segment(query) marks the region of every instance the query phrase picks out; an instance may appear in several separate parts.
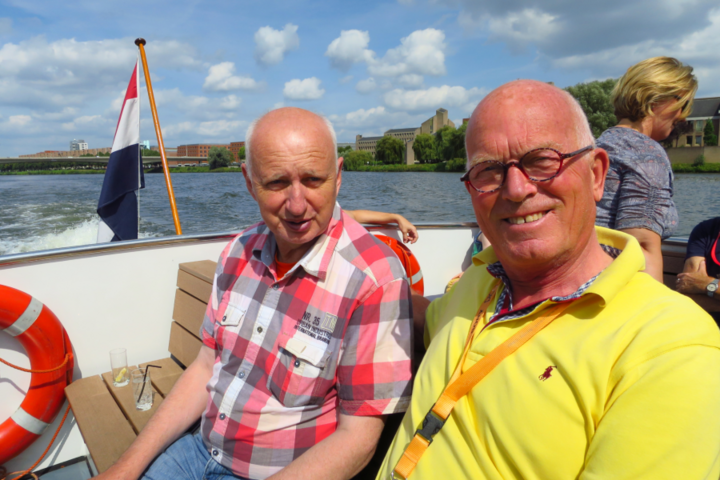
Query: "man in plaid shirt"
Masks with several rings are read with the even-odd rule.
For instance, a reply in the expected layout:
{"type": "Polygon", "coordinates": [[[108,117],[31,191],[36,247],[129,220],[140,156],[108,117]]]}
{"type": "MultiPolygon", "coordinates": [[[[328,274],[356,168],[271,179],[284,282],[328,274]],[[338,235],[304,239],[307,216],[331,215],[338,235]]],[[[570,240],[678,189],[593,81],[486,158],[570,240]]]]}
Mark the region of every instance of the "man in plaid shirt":
{"type": "Polygon", "coordinates": [[[348,479],[360,471],[370,461],[384,424],[384,416],[407,409],[411,391],[411,352],[412,338],[410,291],[402,266],[393,252],[342,211],[335,200],[341,184],[342,159],[337,159],[334,132],[330,124],[311,112],[294,108],[273,110],[251,125],[246,136],[247,162],[242,166],[248,190],[259,205],[263,221],[239,234],[222,252],[202,329],[203,347],[141,434],[117,464],[102,475],[107,478],[138,478],[161,451],[173,443],[143,474],[146,479],[233,477],[252,479],[348,479]],[[202,415],[201,433],[175,440],[202,415]]]}

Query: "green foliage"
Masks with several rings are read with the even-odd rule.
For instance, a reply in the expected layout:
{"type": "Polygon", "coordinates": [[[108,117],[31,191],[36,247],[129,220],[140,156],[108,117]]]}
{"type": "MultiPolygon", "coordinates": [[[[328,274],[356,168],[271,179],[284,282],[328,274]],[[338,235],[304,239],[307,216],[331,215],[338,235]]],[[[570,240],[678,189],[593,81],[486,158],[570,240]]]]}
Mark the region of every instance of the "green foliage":
{"type": "Polygon", "coordinates": [[[403,156],[405,145],[403,141],[395,137],[389,136],[385,136],[376,143],[376,159],[385,164],[397,164],[403,162],[403,156]]]}
{"type": "Polygon", "coordinates": [[[705,165],[705,156],[701,154],[697,157],[695,159],[692,164],[692,165],[696,167],[698,166],[705,165]]]}
{"type": "Polygon", "coordinates": [[[350,151],[344,155],[343,169],[349,171],[356,171],[368,164],[373,162],[373,156],[368,151],[350,151]]]}
{"type": "Polygon", "coordinates": [[[161,156],[160,152],[155,150],[143,149],[142,152],[142,156],[145,157],[159,157],[161,156]]]}
{"type": "Polygon", "coordinates": [[[718,146],[718,137],[719,136],[715,135],[714,126],[711,120],[707,119],[705,124],[704,131],[704,144],[707,146],[718,146]]]}
{"type": "Polygon", "coordinates": [[[212,170],[223,167],[228,167],[234,160],[232,153],[228,149],[215,146],[210,148],[208,155],[208,163],[211,171],[212,170]]]}
{"type": "Polygon", "coordinates": [[[433,163],[436,153],[435,136],[428,134],[418,134],[415,139],[412,147],[415,154],[415,158],[422,164],[429,163],[433,163]]]}
{"type": "Polygon", "coordinates": [[[610,95],[617,81],[616,79],[608,79],[601,81],[594,81],[586,83],[582,83],[569,87],[565,89],[579,102],[588,119],[593,135],[597,138],[608,128],[617,124],[618,120],[614,113],[614,108],[610,100],[610,95]]]}
{"type": "Polygon", "coordinates": [[[456,158],[447,162],[446,167],[446,171],[457,172],[465,172],[466,160],[463,158],[456,158]]]}
{"type": "Polygon", "coordinates": [[[444,127],[435,133],[436,157],[439,161],[449,161],[455,158],[465,157],[466,153],[464,148],[466,125],[462,125],[460,128],[456,129],[449,125],[444,127]]]}
{"type": "Polygon", "coordinates": [[[350,146],[345,146],[341,147],[337,147],[338,157],[343,157],[350,152],[354,151],[352,150],[354,149],[350,146]]]}
{"type": "Polygon", "coordinates": [[[687,164],[672,164],[672,169],[674,173],[720,173],[720,163],[706,163],[701,165],[687,164]]]}
{"type": "Polygon", "coordinates": [[[0,172],[4,173],[9,172],[25,172],[48,171],[62,171],[66,170],[81,171],[86,171],[96,170],[103,173],[106,168],[106,163],[96,163],[88,160],[78,161],[68,160],[70,161],[58,161],[24,162],[0,164],[0,172]]]}
{"type": "Polygon", "coordinates": [[[238,161],[243,160],[246,158],[246,151],[245,146],[241,146],[238,153],[238,161]]]}

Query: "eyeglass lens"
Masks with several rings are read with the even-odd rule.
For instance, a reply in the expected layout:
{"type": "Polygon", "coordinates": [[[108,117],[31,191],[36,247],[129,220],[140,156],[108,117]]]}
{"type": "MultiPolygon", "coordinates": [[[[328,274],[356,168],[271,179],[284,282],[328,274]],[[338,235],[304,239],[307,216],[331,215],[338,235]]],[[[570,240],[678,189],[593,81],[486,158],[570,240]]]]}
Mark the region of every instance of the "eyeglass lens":
{"type": "Polygon", "coordinates": [[[479,164],[469,172],[468,179],[475,189],[483,191],[490,191],[498,188],[503,184],[507,170],[513,165],[518,166],[531,180],[538,181],[548,180],[557,174],[562,163],[562,159],[559,153],[551,149],[539,149],[541,150],[532,151],[523,156],[518,163],[505,164],[497,161],[487,161],[479,164]]]}

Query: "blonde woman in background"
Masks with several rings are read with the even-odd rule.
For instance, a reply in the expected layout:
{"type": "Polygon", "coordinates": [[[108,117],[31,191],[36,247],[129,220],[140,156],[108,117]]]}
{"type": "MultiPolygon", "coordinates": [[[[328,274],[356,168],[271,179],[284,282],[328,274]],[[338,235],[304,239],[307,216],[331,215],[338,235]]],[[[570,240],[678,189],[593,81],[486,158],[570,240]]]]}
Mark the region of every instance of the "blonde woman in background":
{"type": "Polygon", "coordinates": [[[611,99],[619,122],[617,126],[608,129],[598,139],[597,146],[606,150],[610,158],[610,167],[607,176],[603,198],[598,202],[596,224],[619,230],[638,238],[646,259],[646,272],[662,283],[663,277],[661,241],[673,234],[678,222],[678,214],[673,199],[673,176],[669,159],[664,149],[658,142],[667,138],[675,125],[689,116],[698,85],[692,68],[671,57],[653,57],[630,67],[614,88],[611,99]]]}

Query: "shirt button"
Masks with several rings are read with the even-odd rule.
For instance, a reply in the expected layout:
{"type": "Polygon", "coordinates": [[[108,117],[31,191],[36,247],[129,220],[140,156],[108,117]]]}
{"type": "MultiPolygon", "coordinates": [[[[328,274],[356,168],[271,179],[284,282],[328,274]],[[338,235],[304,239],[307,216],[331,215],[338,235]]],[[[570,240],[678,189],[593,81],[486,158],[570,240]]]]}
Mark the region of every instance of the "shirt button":
{"type": "Polygon", "coordinates": [[[275,284],[271,287],[276,290],[279,288],[279,285],[277,284],[275,284]]]}
{"type": "Polygon", "coordinates": [[[220,420],[224,420],[226,417],[226,416],[224,413],[219,415],[220,420]]]}
{"type": "Polygon", "coordinates": [[[257,329],[258,334],[259,333],[262,333],[263,329],[260,325],[257,329]]]}
{"type": "Polygon", "coordinates": [[[226,321],[227,317],[228,316],[223,316],[222,319],[222,321],[226,321]]]}
{"type": "Polygon", "coordinates": [[[245,374],[246,373],[241,371],[238,375],[240,379],[241,378],[244,378],[245,374]]]}
{"type": "Polygon", "coordinates": [[[214,456],[218,456],[219,453],[217,449],[215,449],[212,451],[212,455],[214,456]]]}
{"type": "Polygon", "coordinates": [[[297,360],[294,362],[294,366],[297,367],[301,366],[300,365],[300,361],[298,360],[297,360]]]}

